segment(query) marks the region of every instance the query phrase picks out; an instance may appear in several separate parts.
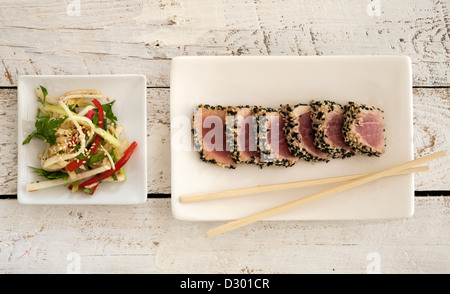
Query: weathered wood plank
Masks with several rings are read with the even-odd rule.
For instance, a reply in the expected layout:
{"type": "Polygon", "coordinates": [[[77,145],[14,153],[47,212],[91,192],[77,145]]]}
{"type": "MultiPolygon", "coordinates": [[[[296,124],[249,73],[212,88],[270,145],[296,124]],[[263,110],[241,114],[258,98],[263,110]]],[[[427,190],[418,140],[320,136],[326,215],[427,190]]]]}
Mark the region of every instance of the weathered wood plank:
{"type": "Polygon", "coordinates": [[[170,58],[181,55],[319,55],[399,54],[411,56],[413,64],[413,81],[415,86],[450,86],[450,80],[450,27],[449,6],[446,1],[417,0],[411,1],[327,1],[297,0],[277,1],[276,6],[272,0],[244,1],[207,0],[187,1],[176,0],[90,1],[21,1],[10,0],[2,2],[0,13],[0,86],[16,85],[18,76],[22,74],[83,74],[140,73],[147,75],[149,86],[169,87],[170,58]],[[80,3],[78,17],[70,7],[73,2],[80,3]]]}
{"type": "Polygon", "coordinates": [[[210,239],[204,235],[207,230],[218,225],[218,222],[182,222],[172,218],[169,199],[150,199],[144,204],[137,206],[21,206],[14,200],[0,200],[0,273],[71,273],[78,268],[80,273],[286,273],[365,273],[378,268],[380,273],[450,273],[449,239],[450,231],[450,203],[448,197],[416,197],[415,215],[409,219],[358,221],[292,221],[286,222],[262,221],[210,239]],[[78,267],[73,265],[78,261],[78,267]]]}
{"type": "Polygon", "coordinates": [[[431,171],[421,174],[415,175],[415,185],[418,190],[450,190],[450,177],[449,173],[450,165],[450,88],[444,89],[414,89],[414,136],[415,156],[418,157],[426,155],[442,150],[446,150],[448,155],[440,160],[429,163],[431,171]]]}
{"type": "Polygon", "coordinates": [[[170,117],[169,94],[169,89],[148,89],[148,109],[147,113],[148,117],[147,139],[148,151],[148,167],[147,171],[148,175],[148,179],[147,183],[149,193],[163,193],[170,194],[171,181],[170,172],[171,168],[170,161],[171,157],[170,134],[170,117]]]}
{"type": "MultiPolygon", "coordinates": [[[[148,100],[147,108],[148,120],[148,193],[170,193],[170,136],[169,89],[149,88],[147,92],[148,100]]],[[[450,109],[450,89],[414,89],[414,135],[415,153],[417,157],[443,150],[450,151],[450,121],[447,116],[450,109]]],[[[16,195],[17,175],[17,127],[16,123],[17,113],[17,89],[0,89],[0,195],[16,195]]],[[[447,171],[450,164],[450,160],[448,156],[438,161],[430,163],[431,171],[415,175],[415,189],[419,191],[440,190],[449,190],[450,184],[450,175],[447,171]]]]}

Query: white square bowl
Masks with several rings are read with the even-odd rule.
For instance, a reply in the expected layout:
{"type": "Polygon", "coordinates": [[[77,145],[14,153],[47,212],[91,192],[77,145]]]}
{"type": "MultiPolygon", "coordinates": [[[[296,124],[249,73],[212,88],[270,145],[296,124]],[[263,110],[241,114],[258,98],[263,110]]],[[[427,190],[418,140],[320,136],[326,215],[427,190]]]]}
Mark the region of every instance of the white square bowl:
{"type": "MultiPolygon", "coordinates": [[[[19,202],[23,204],[135,204],[144,203],[147,198],[147,132],[146,77],[142,75],[74,75],[70,76],[38,75],[20,76],[18,83],[18,176],[17,197],[19,202]],[[25,188],[28,183],[38,180],[43,180],[30,167],[41,167],[37,155],[42,152],[45,145],[41,140],[33,139],[27,145],[22,145],[23,140],[35,129],[35,122],[38,103],[34,90],[41,85],[46,88],[49,94],[58,97],[71,90],[84,89],[97,89],[102,91],[105,97],[109,97],[110,101],[115,100],[113,110],[118,119],[118,123],[124,125],[124,134],[130,142],[136,141],[138,145],[125,167],[127,181],[118,183],[102,183],[92,196],[81,192],[71,193],[66,187],[60,186],[27,193],[25,188]]],[[[102,105],[107,101],[101,101],[102,105]]]]}
{"type": "MultiPolygon", "coordinates": [[[[410,58],[406,56],[326,56],[296,57],[241,56],[237,57],[178,57],[173,59],[171,73],[171,149],[172,211],[176,219],[204,221],[237,219],[314,193],[331,186],[312,187],[264,193],[235,198],[186,203],[179,202],[182,195],[211,192],[255,186],[340,176],[378,171],[413,159],[412,83],[410,58]],[[334,100],[341,104],[351,101],[377,106],[384,110],[387,143],[386,152],[380,157],[369,157],[360,155],[345,159],[334,159],[327,163],[312,164],[301,160],[293,167],[269,167],[261,169],[255,166],[238,165],[235,170],[225,169],[201,161],[197,152],[193,150],[191,143],[179,143],[184,138],[191,138],[189,123],[195,106],[199,104],[220,105],[255,105],[278,108],[280,104],[308,103],[312,100],[334,100]]],[[[411,217],[414,210],[414,189],[413,174],[408,174],[381,179],[328,197],[269,218],[273,220],[336,220],[411,217]]]]}

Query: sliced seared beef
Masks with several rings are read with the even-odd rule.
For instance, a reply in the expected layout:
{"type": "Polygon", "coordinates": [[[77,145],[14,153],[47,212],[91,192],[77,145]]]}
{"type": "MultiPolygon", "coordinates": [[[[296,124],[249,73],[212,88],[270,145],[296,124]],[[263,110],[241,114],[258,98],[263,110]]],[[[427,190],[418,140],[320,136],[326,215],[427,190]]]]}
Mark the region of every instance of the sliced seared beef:
{"type": "Polygon", "coordinates": [[[294,106],[288,105],[282,106],[283,115],[286,121],[285,130],[286,138],[289,149],[293,155],[305,160],[314,162],[321,161],[329,162],[328,154],[315,147],[314,141],[315,137],[315,133],[313,129],[310,116],[311,112],[311,106],[304,104],[298,104],[294,106]]]}
{"type": "Polygon", "coordinates": [[[343,108],[340,104],[330,101],[324,100],[326,101],[313,101],[310,105],[312,110],[311,115],[312,125],[315,132],[315,144],[317,148],[329,154],[333,158],[344,158],[349,157],[355,154],[354,150],[348,146],[344,139],[343,132],[343,125],[345,117],[343,108]]]}
{"type": "Polygon", "coordinates": [[[193,118],[193,130],[194,147],[196,151],[199,151],[200,157],[203,161],[216,164],[222,167],[235,169],[236,165],[232,157],[231,151],[233,148],[233,139],[227,136],[227,125],[226,120],[227,108],[222,106],[199,105],[199,106],[195,108],[193,118]]]}
{"type": "Polygon", "coordinates": [[[345,112],[345,120],[343,128],[345,142],[355,150],[370,156],[379,156],[385,152],[385,145],[384,124],[383,111],[378,108],[352,102],[350,102],[344,106],[345,112]]]}
{"type": "Polygon", "coordinates": [[[249,164],[260,164],[260,153],[258,149],[258,123],[256,114],[259,107],[246,105],[248,106],[244,106],[228,107],[228,115],[234,117],[234,150],[232,151],[232,155],[235,162],[249,164]]]}
{"type": "Polygon", "coordinates": [[[298,161],[298,157],[292,155],[287,144],[284,129],[285,122],[280,109],[264,108],[258,108],[258,118],[259,132],[258,137],[259,141],[258,143],[261,154],[261,163],[265,165],[273,165],[289,167],[293,165],[298,161]]]}

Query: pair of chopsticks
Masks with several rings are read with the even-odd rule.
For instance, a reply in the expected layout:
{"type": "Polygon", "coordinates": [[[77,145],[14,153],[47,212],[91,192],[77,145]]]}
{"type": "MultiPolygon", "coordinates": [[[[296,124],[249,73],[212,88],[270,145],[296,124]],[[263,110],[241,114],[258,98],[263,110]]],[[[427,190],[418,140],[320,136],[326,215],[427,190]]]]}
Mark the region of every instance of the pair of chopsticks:
{"type": "Polygon", "coordinates": [[[446,155],[446,151],[442,151],[403,163],[377,172],[339,177],[306,181],[271,185],[261,186],[239,189],[210,193],[195,194],[182,196],[180,202],[191,202],[241,196],[255,193],[296,188],[333,183],[344,182],[344,183],[278,206],[254,214],[240,219],[235,220],[210,230],[206,232],[207,237],[213,237],[255,222],[281,213],[313,201],[318,200],[337,193],[386,177],[396,175],[425,171],[429,169],[427,166],[423,167],[414,167],[416,166],[446,155]]]}

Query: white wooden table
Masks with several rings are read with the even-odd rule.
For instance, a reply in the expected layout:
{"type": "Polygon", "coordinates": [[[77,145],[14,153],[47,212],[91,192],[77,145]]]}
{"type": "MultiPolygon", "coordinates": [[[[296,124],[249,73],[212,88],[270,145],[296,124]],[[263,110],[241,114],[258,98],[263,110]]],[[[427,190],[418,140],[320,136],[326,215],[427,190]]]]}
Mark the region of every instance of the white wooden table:
{"type": "Polygon", "coordinates": [[[222,223],[214,222],[181,222],[172,217],[170,203],[169,99],[169,71],[171,58],[181,55],[295,55],[401,54],[410,56],[413,63],[415,156],[421,156],[450,148],[450,2],[433,0],[389,1],[382,0],[338,1],[288,0],[284,1],[262,0],[159,0],[101,1],[90,0],[58,1],[43,0],[33,1],[1,0],[0,8],[0,273],[309,273],[450,273],[450,161],[448,157],[430,164],[432,170],[415,176],[415,214],[411,219],[360,221],[315,221],[261,222],[212,238],[205,238],[205,231],[222,223]],[[17,170],[17,80],[19,75],[36,74],[104,74],[141,73],[148,77],[148,142],[149,146],[148,201],[143,205],[129,206],[20,206],[16,200],[17,170]]]}

